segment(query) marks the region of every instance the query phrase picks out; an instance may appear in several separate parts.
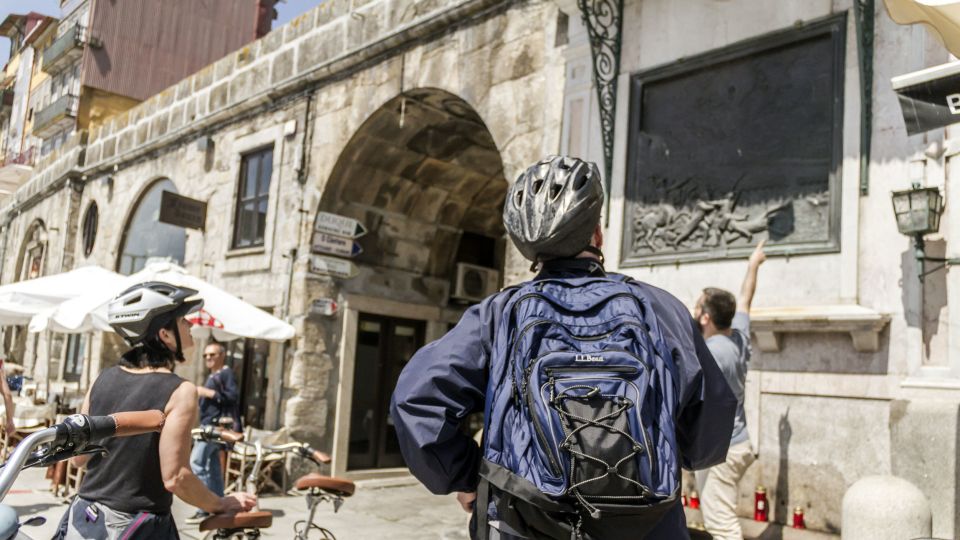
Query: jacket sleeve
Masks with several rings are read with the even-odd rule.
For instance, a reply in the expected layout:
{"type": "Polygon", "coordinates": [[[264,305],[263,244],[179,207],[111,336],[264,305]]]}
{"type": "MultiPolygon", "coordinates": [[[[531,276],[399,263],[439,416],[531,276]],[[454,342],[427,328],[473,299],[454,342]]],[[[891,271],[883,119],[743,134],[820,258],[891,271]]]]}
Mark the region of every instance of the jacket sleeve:
{"type": "Polygon", "coordinates": [[[237,382],[232,369],[225,369],[215,374],[216,383],[214,401],[223,408],[228,408],[233,407],[239,402],[239,391],[237,382]]]}
{"type": "Polygon", "coordinates": [[[478,483],[480,452],[478,445],[460,429],[461,421],[469,414],[483,410],[487,380],[487,349],[482,338],[481,306],[470,307],[455,327],[442,338],[429,344],[417,352],[402,371],[391,401],[391,413],[403,456],[412,473],[434,494],[444,494],[456,491],[474,491],[478,483]]]}
{"type": "Polygon", "coordinates": [[[683,467],[692,470],[700,470],[720,463],[725,460],[731,437],[737,401],[710,352],[694,320],[690,319],[693,348],[687,351],[678,350],[680,366],[685,388],[681,393],[680,413],[677,422],[677,436],[683,467]]]}

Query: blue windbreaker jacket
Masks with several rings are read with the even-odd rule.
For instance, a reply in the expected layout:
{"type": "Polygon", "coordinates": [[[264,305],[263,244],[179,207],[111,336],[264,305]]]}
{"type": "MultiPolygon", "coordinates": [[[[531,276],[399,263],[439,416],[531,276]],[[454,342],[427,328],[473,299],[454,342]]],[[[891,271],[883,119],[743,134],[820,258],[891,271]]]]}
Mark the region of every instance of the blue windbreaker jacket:
{"type": "MultiPolygon", "coordinates": [[[[412,473],[434,494],[446,494],[457,491],[470,492],[477,488],[482,453],[476,442],[459,429],[462,420],[470,414],[483,411],[487,380],[487,366],[495,329],[512,289],[506,289],[469,308],[455,327],[444,336],[419,350],[402,371],[391,402],[391,413],[404,458],[412,473]]],[[[730,439],[737,401],[710,353],[690,312],[678,299],[662,289],[639,283],[659,318],[661,331],[673,353],[680,377],[680,398],[677,431],[680,463],[687,469],[701,469],[724,462],[730,439]]],[[[646,538],[650,540],[688,538],[682,506],[678,503],[646,538]]],[[[559,269],[546,268],[535,279],[587,276],[591,271],[589,260],[579,259],[583,263],[568,261],[559,269]]]]}

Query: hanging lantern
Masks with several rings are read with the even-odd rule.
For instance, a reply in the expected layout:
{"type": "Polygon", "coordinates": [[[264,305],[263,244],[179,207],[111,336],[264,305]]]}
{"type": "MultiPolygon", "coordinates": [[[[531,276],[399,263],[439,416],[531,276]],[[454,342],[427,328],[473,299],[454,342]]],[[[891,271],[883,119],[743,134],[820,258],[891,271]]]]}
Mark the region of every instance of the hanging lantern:
{"type": "Polygon", "coordinates": [[[920,235],[936,233],[939,229],[940,219],[943,209],[943,198],[937,187],[924,188],[916,186],[911,189],[892,193],[893,206],[899,232],[905,235],[920,235]]]}

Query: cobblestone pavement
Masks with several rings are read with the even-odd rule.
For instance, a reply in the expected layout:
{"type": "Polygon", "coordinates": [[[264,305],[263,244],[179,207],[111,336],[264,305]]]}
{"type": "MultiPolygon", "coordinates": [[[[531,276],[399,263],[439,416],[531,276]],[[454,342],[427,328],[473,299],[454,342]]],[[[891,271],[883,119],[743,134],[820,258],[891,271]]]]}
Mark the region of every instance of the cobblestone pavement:
{"type": "MultiPolygon", "coordinates": [[[[367,481],[358,482],[357,494],[347,499],[339,512],[334,513],[331,504],[320,505],[315,521],[333,532],[338,540],[369,539],[414,540],[466,540],[468,536],[466,532],[467,515],[461,509],[453,496],[434,496],[421,486],[409,480],[402,481],[393,480],[389,482],[367,481]]],[[[26,528],[25,532],[37,540],[50,538],[66,508],[66,504],[49,493],[43,470],[29,470],[23,472],[4,502],[14,507],[22,519],[38,514],[47,518],[47,523],[41,526],[26,528]]],[[[293,524],[306,516],[306,500],[300,496],[274,496],[262,496],[260,508],[274,513],[273,527],[263,531],[262,538],[289,539],[293,537],[293,524]]],[[[184,520],[196,510],[175,499],[174,514],[184,540],[202,538],[195,525],[187,525],[184,520]]],[[[310,538],[319,538],[315,532],[310,538]]]]}
{"type": "MultiPolygon", "coordinates": [[[[331,504],[320,505],[314,521],[333,532],[339,540],[467,540],[467,515],[461,509],[453,496],[435,496],[409,478],[376,481],[360,481],[355,495],[347,499],[339,512],[334,513],[331,504]]],[[[40,514],[49,520],[43,525],[24,530],[34,540],[50,539],[67,505],[51,494],[43,470],[29,470],[23,472],[4,502],[14,507],[22,519],[40,514]]],[[[262,538],[293,539],[293,523],[306,517],[306,504],[303,496],[285,496],[269,495],[261,498],[260,508],[274,513],[273,527],[263,531],[262,538]]],[[[838,540],[838,536],[789,528],[743,519],[745,538],[752,540],[838,540]]],[[[184,520],[196,510],[175,499],[173,511],[183,540],[193,540],[203,538],[195,525],[187,525],[184,520]]],[[[695,524],[703,521],[698,511],[688,511],[688,523],[695,524]]],[[[692,540],[709,540],[709,536],[693,530],[692,540]]]]}

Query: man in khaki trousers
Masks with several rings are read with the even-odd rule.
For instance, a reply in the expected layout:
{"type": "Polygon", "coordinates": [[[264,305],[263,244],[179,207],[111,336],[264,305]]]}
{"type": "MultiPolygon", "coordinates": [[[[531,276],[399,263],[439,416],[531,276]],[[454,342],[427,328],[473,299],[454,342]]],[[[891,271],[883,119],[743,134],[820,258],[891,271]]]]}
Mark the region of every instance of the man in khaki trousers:
{"type": "Polygon", "coordinates": [[[761,241],[749,258],[748,268],[739,299],[727,291],[715,288],[706,288],[697,302],[695,315],[709,349],[738,401],[738,405],[730,445],[725,462],[710,468],[695,472],[701,503],[701,509],[706,529],[716,540],[743,540],[743,535],[736,511],[738,492],[738,482],[755,458],[749,439],[744,410],[745,383],[750,355],[749,312],[756,286],[758,268],[766,259],[761,241]]]}

